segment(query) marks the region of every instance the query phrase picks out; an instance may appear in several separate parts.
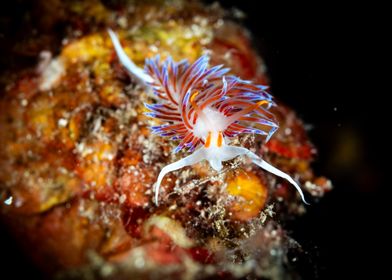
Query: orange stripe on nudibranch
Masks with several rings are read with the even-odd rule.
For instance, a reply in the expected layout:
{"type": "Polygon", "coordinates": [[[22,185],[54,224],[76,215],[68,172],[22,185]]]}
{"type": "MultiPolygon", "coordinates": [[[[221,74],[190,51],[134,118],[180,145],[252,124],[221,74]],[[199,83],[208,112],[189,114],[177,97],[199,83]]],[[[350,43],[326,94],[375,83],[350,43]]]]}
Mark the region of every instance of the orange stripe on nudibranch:
{"type": "Polygon", "coordinates": [[[265,104],[266,104],[270,103],[266,100],[262,100],[256,103],[257,104],[250,105],[250,106],[246,108],[242,111],[240,112],[244,115],[251,112],[252,111],[257,108],[265,104]]]}
{"type": "Polygon", "coordinates": [[[221,131],[220,130],[218,135],[217,142],[217,147],[221,147],[223,142],[223,136],[221,131]]]}
{"type": "Polygon", "coordinates": [[[210,145],[211,141],[211,132],[208,132],[208,135],[206,139],[205,146],[207,149],[210,145]]]}
{"type": "Polygon", "coordinates": [[[195,101],[196,96],[199,94],[199,91],[196,91],[191,95],[190,100],[191,104],[195,110],[198,110],[198,106],[195,101]]]}
{"type": "Polygon", "coordinates": [[[262,101],[257,102],[258,107],[264,105],[265,104],[269,104],[269,101],[265,100],[260,100],[262,101]]]}

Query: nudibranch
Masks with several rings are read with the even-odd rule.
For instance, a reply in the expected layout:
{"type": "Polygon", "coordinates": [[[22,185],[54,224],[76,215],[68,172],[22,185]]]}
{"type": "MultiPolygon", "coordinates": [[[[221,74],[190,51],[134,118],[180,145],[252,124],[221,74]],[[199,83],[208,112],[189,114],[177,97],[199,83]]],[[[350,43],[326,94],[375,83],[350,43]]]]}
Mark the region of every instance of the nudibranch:
{"type": "Polygon", "coordinates": [[[145,105],[149,112],[145,114],[164,122],[164,124],[151,127],[153,133],[179,141],[178,146],[174,149],[174,153],[187,148],[191,154],[179,160],[164,167],[160,172],[155,185],[155,202],[158,206],[158,199],[161,182],[167,173],[207,160],[212,168],[217,171],[222,170],[222,163],[238,156],[244,155],[251,159],[253,163],[265,170],[290,182],[298,191],[304,203],[308,204],[300,187],[292,177],[268,163],[251,151],[243,147],[229,145],[229,139],[239,134],[246,133],[258,134],[266,137],[266,143],[278,128],[273,115],[268,109],[275,105],[270,94],[266,92],[267,87],[262,85],[256,85],[232,75],[226,75],[231,70],[220,65],[209,68],[209,56],[203,55],[191,65],[186,59],[176,63],[170,57],[161,62],[159,55],[150,59],[146,59],[144,71],[135,65],[125,53],[117,37],[113,31],[109,30],[109,34],[120,62],[129,72],[132,76],[142,83],[157,96],[159,103],[145,105]]]}

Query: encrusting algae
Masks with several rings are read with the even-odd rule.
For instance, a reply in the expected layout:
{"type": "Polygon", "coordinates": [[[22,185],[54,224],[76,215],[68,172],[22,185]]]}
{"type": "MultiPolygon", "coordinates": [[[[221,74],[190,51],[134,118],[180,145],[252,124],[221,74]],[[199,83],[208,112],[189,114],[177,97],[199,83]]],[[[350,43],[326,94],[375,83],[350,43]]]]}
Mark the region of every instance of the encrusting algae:
{"type": "MultiPolygon", "coordinates": [[[[0,197],[2,218],[41,270],[49,275],[67,279],[87,277],[102,279],[136,278],[187,279],[233,279],[245,277],[280,279],[284,275],[296,275],[295,270],[289,270],[287,250],[297,250],[278,222],[303,212],[304,205],[289,183],[252,165],[244,158],[236,158],[224,163],[220,172],[216,172],[204,161],[167,174],[162,181],[159,204],[155,206],[153,187],[161,168],[187,155],[185,151],[171,152],[179,143],[151,133],[149,127],[165,124],[146,115],[145,103],[155,103],[156,99],[148,90],[125,71],[117,56],[106,28],[115,30],[126,54],[139,67],[143,67],[145,60],[159,55],[163,60],[170,56],[176,61],[186,60],[193,62],[203,55],[209,55],[211,65],[224,64],[234,75],[258,84],[267,84],[263,61],[252,48],[249,35],[228,12],[216,5],[207,6],[196,1],[131,1],[123,5],[105,6],[99,1],[72,1],[65,3],[52,0],[54,6],[63,13],[51,13],[48,5],[40,5],[43,10],[42,25],[59,21],[67,26],[61,40],[55,39],[60,35],[54,32],[45,35],[51,45],[45,48],[36,43],[36,56],[41,58],[38,64],[22,70],[3,74],[8,79],[0,101],[0,197]]],[[[261,136],[253,134],[234,136],[230,144],[245,147],[299,181],[307,197],[320,197],[332,187],[328,180],[314,175],[309,166],[316,151],[308,140],[302,123],[291,110],[278,102],[272,109],[280,128],[267,144],[261,136]]]]}

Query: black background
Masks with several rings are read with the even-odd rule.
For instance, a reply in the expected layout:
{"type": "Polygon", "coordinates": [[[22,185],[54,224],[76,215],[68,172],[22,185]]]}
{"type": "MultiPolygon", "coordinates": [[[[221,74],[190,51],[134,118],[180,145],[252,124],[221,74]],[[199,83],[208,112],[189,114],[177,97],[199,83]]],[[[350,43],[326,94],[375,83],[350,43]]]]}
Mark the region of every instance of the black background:
{"type": "Polygon", "coordinates": [[[288,4],[281,1],[272,3],[263,1],[256,7],[253,1],[223,1],[226,7],[236,6],[248,15],[245,24],[253,34],[256,46],[266,61],[271,82],[271,91],[279,100],[291,106],[305,122],[313,127],[309,134],[319,153],[314,165],[316,172],[330,178],[336,188],[318,203],[307,207],[309,213],[290,225],[291,234],[308,252],[301,270],[303,277],[307,279],[365,279],[383,279],[389,252],[389,243],[385,228],[388,223],[387,212],[388,199],[385,173],[389,165],[388,130],[388,100],[391,90],[381,85],[383,69],[380,62],[385,60],[381,39],[388,34],[381,31],[385,26],[382,6],[377,8],[369,3],[345,5],[329,2],[314,4],[294,2],[288,4]]]}
{"type": "MultiPolygon", "coordinates": [[[[388,130],[388,97],[390,89],[381,85],[384,70],[379,63],[385,60],[381,38],[391,35],[381,31],[385,26],[382,6],[378,8],[367,3],[342,5],[328,1],[323,4],[293,3],[262,1],[235,1],[227,0],[220,3],[227,8],[237,7],[247,14],[244,23],[253,34],[255,46],[266,61],[273,95],[296,110],[305,123],[313,127],[309,134],[320,153],[314,165],[317,174],[329,177],[336,188],[318,203],[308,207],[308,214],[288,226],[292,235],[308,252],[298,266],[305,279],[381,278],[382,272],[386,270],[387,257],[380,253],[390,253],[385,225],[390,221],[386,218],[388,202],[386,175],[389,163],[388,130]]],[[[39,275],[17,249],[15,244],[4,228],[0,228],[1,279],[24,277],[35,277],[39,275]],[[19,269],[12,266],[19,264],[19,269]]],[[[10,11],[17,11],[22,0],[9,4],[10,11]]]]}

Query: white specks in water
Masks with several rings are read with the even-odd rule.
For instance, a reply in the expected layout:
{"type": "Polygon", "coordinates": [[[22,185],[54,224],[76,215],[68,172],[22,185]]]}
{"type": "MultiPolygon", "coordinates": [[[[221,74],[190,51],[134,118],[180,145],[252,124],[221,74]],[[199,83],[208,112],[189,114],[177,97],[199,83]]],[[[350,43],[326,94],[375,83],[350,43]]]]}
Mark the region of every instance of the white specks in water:
{"type": "Polygon", "coordinates": [[[312,124],[304,124],[304,129],[307,131],[312,131],[310,130],[314,129],[314,125],[312,124]]]}
{"type": "Polygon", "coordinates": [[[237,8],[233,8],[232,11],[232,15],[233,13],[234,18],[238,19],[242,19],[246,18],[246,14],[241,10],[237,8]]]}
{"type": "Polygon", "coordinates": [[[289,136],[287,135],[291,135],[292,131],[291,128],[285,128],[285,129],[284,131],[285,135],[289,136]]]}

